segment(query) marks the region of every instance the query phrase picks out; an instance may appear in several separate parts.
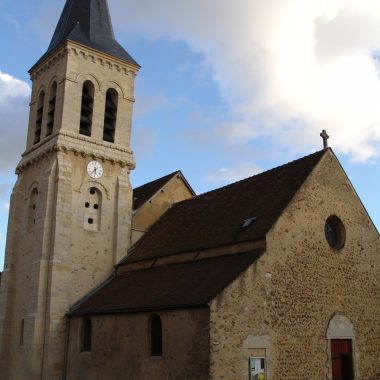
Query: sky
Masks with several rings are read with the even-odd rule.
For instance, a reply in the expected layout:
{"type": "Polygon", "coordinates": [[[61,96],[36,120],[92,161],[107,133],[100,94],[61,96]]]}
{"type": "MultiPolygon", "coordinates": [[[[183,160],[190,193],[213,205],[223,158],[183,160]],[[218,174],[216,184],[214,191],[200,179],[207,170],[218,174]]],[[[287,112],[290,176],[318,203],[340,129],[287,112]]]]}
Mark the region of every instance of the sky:
{"type": "MultiPolygon", "coordinates": [[[[330,136],[329,143],[340,161],[378,229],[380,224],[380,2],[375,0],[193,0],[108,0],[116,38],[142,67],[136,81],[136,99],[132,130],[132,145],[138,166],[131,176],[133,187],[180,169],[197,193],[202,193],[296,159],[322,148],[321,131],[325,128],[330,136]]],[[[31,85],[27,71],[46,51],[64,5],[65,0],[0,0],[0,127],[3,135],[0,141],[0,270],[3,266],[10,192],[16,179],[14,170],[25,147],[31,85]]]]}

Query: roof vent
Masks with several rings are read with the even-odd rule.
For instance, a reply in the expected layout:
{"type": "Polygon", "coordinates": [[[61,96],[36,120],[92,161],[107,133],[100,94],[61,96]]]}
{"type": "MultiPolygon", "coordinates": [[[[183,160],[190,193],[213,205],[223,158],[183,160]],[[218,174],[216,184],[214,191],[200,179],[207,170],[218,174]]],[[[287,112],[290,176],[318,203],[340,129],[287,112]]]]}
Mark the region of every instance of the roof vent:
{"type": "Polygon", "coordinates": [[[258,217],[252,217],[247,219],[242,223],[241,228],[246,228],[250,227],[257,218],[258,217]]]}

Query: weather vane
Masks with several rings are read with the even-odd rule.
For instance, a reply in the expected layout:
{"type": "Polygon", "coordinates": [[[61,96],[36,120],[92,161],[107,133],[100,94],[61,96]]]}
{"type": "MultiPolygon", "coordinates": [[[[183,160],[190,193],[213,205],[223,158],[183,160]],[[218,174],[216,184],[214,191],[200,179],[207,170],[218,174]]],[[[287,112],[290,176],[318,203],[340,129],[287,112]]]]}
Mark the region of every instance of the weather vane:
{"type": "Polygon", "coordinates": [[[322,132],[320,134],[321,138],[322,136],[323,141],[323,145],[324,149],[327,149],[328,147],[328,142],[329,136],[326,131],[327,130],[322,130],[322,132]]]}

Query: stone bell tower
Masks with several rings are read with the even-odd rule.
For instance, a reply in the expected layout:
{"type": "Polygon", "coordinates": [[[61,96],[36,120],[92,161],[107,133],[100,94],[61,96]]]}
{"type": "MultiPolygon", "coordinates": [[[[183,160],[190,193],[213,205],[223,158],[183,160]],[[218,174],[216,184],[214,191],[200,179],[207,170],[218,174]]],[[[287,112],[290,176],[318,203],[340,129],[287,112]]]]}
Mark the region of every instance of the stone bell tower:
{"type": "Polygon", "coordinates": [[[0,292],[0,380],[50,380],[63,379],[66,323],[65,314],[74,303],[111,275],[114,266],[126,253],[130,239],[132,191],[128,175],[135,165],[130,145],[132,111],[134,100],[134,82],[139,66],[115,39],[106,0],[67,0],[48,50],[29,72],[33,83],[26,150],[16,170],[18,177],[11,198],[5,265],[0,292]]]}

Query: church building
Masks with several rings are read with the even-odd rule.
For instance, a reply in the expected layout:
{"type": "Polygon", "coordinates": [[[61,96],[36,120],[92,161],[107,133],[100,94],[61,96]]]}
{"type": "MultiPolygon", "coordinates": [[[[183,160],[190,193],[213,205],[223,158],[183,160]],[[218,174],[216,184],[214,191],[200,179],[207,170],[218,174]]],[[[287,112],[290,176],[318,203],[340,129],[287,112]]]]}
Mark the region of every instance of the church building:
{"type": "Polygon", "coordinates": [[[140,66],[115,39],[106,0],[67,0],[47,51],[30,70],[33,86],[26,148],[16,169],[18,177],[11,198],[4,272],[0,276],[0,380],[323,380],[380,380],[380,236],[333,151],[327,145],[327,134],[322,134],[325,148],[307,156],[238,182],[197,196],[180,170],[133,190],[128,175],[136,166],[130,143],[135,79],[140,66]]]}

